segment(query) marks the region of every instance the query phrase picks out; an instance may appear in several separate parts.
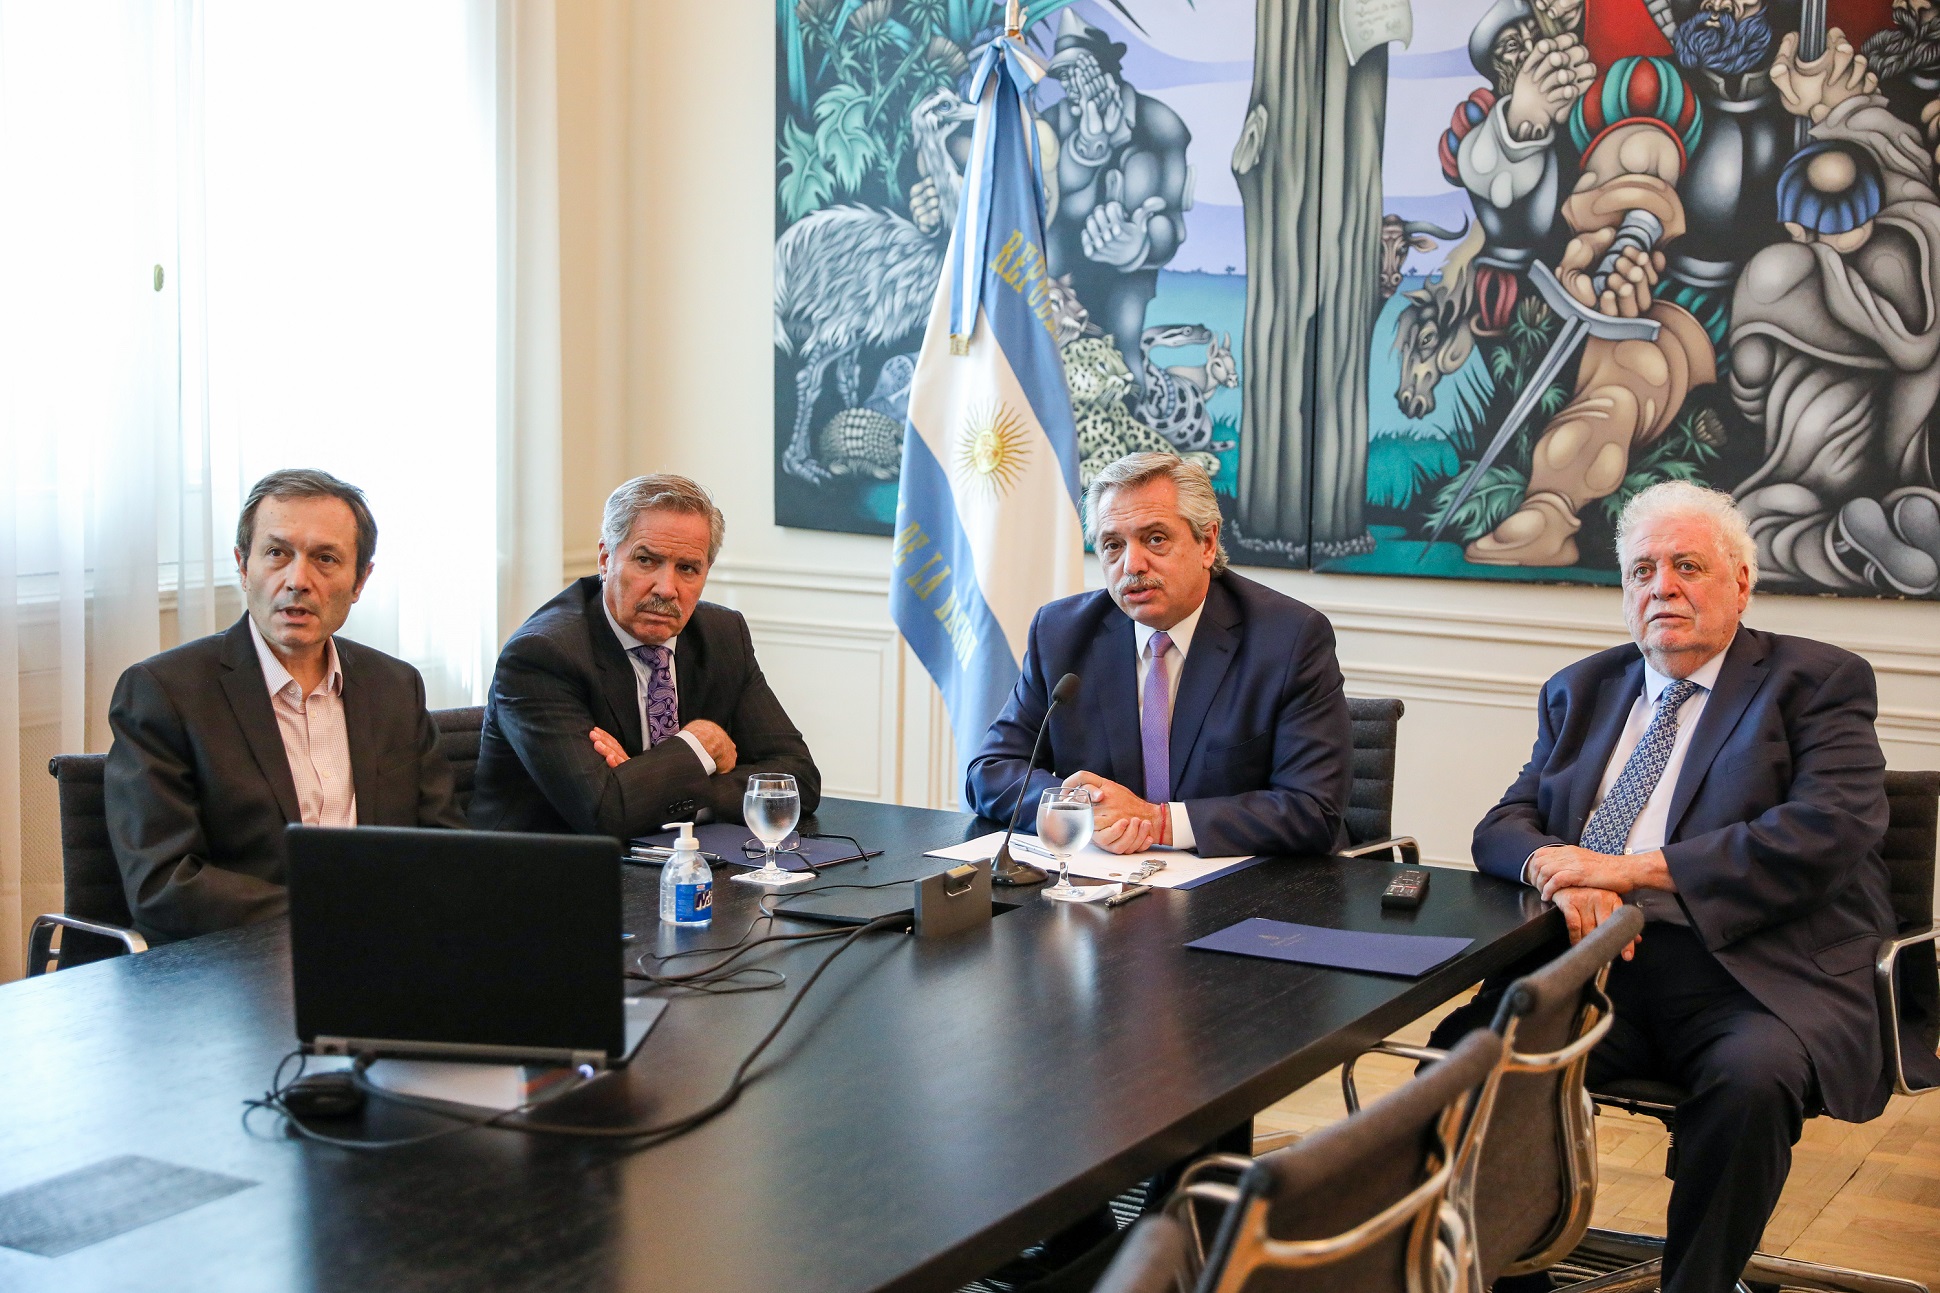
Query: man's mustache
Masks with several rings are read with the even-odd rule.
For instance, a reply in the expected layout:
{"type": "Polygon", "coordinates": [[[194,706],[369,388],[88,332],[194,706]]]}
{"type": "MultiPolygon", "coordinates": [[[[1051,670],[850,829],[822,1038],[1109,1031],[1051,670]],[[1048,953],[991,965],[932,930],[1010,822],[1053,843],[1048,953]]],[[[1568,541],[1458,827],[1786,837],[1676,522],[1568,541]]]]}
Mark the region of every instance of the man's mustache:
{"type": "Polygon", "coordinates": [[[680,612],[680,604],[676,599],[651,594],[636,604],[635,614],[657,616],[678,617],[680,612]]]}
{"type": "Polygon", "coordinates": [[[1161,577],[1147,574],[1129,576],[1119,582],[1117,590],[1121,595],[1145,591],[1156,591],[1165,589],[1165,582],[1161,577]]]}

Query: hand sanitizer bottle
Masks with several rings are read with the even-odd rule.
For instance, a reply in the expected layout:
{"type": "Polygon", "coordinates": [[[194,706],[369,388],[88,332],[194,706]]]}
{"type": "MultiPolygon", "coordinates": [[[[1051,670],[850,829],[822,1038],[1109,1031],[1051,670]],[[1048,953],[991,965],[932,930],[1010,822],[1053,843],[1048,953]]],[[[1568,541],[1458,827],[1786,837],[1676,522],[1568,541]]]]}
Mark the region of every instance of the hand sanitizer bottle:
{"type": "Polygon", "coordinates": [[[701,856],[691,822],[667,823],[662,829],[676,829],[680,831],[672,857],[663,865],[660,892],[660,918],[662,922],[683,927],[707,927],[712,917],[712,872],[701,856]]]}

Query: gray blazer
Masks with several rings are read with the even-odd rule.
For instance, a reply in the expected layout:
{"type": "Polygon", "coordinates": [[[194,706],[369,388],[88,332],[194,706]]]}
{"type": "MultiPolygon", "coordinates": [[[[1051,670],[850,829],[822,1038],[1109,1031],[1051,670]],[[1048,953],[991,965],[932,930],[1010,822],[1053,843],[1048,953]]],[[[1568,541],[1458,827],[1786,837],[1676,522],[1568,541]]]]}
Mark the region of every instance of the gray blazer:
{"type": "MultiPolygon", "coordinates": [[[[287,908],[283,829],[301,820],[294,782],[246,616],[225,632],[188,643],[127,668],[116,686],[109,715],[113,738],[105,769],[105,804],[108,828],[136,928],[152,942],[168,941],[280,916],[287,908]]],[[[451,768],[439,752],[421,677],[412,665],[339,636],[335,640],[343,676],[343,698],[359,824],[461,828],[451,768]]]]}
{"type": "Polygon", "coordinates": [[[676,658],[679,722],[707,719],[721,726],[738,747],[734,771],[710,776],[686,742],[670,739],[648,750],[641,730],[637,676],[601,608],[599,579],[590,575],[574,582],[537,611],[505,642],[489,693],[470,814],[477,829],[614,835],[622,840],[660,830],[664,822],[696,818],[739,822],[746,780],[756,772],[790,773],[797,779],[804,818],[819,804],[820,777],[802,737],[769,687],[757,663],[745,620],[732,610],[702,601],[679,637],[676,658]],[[617,738],[631,758],[612,769],[593,749],[588,734],[596,725],[617,738]]]}

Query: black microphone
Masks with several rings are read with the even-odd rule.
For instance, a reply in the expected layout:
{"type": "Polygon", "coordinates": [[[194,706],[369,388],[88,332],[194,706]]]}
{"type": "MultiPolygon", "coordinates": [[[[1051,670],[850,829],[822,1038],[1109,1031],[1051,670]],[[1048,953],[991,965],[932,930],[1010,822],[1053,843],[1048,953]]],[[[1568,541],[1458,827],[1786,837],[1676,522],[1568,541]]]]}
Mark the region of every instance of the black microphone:
{"type": "Polygon", "coordinates": [[[1076,695],[1080,685],[1080,676],[1074,673],[1065,673],[1052,690],[1050,702],[1039,728],[1029,761],[1015,788],[1017,797],[1004,838],[992,861],[992,883],[1001,886],[1026,886],[1041,883],[1048,879],[1047,873],[1039,868],[1015,860],[1010,853],[1010,843],[1023,802],[1023,789],[1035,767],[1051,714],[1059,704],[1071,701],[1076,695]]]}

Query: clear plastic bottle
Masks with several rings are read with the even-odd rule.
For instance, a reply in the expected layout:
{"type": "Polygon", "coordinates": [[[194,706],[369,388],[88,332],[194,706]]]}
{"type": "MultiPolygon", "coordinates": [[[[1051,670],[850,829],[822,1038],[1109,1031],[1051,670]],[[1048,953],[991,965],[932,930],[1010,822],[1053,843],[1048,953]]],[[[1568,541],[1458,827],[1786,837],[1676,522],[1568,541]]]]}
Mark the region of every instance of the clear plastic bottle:
{"type": "Polygon", "coordinates": [[[707,927],[712,917],[712,871],[701,856],[691,822],[668,823],[663,829],[676,829],[680,831],[672,857],[663,865],[660,892],[660,918],[663,923],[684,927],[707,927]]]}

